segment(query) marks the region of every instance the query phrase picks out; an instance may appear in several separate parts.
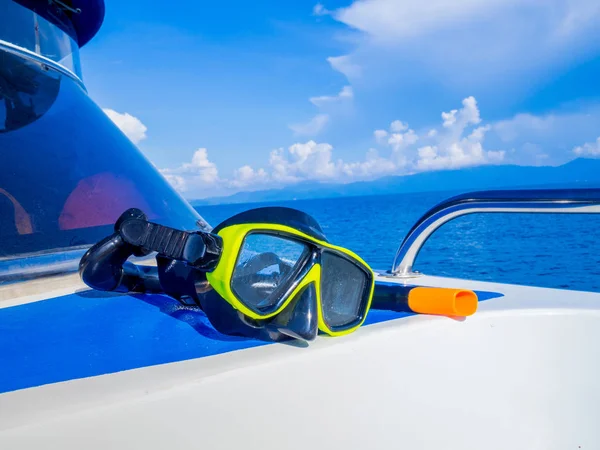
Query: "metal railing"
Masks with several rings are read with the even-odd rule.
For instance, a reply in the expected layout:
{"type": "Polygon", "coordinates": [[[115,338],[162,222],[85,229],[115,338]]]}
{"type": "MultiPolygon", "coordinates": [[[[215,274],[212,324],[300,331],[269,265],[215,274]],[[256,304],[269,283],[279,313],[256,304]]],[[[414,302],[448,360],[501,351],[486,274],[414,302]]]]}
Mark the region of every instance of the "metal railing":
{"type": "Polygon", "coordinates": [[[486,191],[463,194],[449,199],[437,205],[420,218],[408,233],[398,249],[390,272],[392,276],[405,277],[411,277],[419,275],[412,270],[416,258],[423,245],[436,230],[446,223],[461,216],[476,213],[600,213],[600,189],[554,189],[552,190],[522,190],[486,191]]]}
{"type": "MultiPolygon", "coordinates": [[[[79,263],[82,257],[90,246],[86,245],[79,247],[46,253],[42,253],[25,255],[18,255],[8,258],[0,258],[0,285],[28,280],[36,278],[57,275],[64,275],[77,272],[79,268],[79,263]]],[[[131,257],[132,261],[139,262],[149,266],[154,264],[154,253],[145,257],[131,257]]]]}
{"type": "Polygon", "coordinates": [[[0,50],[13,54],[32,62],[54,70],[73,79],[83,90],[87,92],[87,90],[80,77],[68,68],[61,64],[51,59],[27,49],[22,48],[4,40],[0,39],[0,50]]]}
{"type": "Polygon", "coordinates": [[[12,281],[21,281],[39,277],[76,272],[78,269],[79,261],[88,248],[77,248],[66,250],[46,253],[27,255],[19,255],[13,258],[0,258],[0,285],[12,281]]]}

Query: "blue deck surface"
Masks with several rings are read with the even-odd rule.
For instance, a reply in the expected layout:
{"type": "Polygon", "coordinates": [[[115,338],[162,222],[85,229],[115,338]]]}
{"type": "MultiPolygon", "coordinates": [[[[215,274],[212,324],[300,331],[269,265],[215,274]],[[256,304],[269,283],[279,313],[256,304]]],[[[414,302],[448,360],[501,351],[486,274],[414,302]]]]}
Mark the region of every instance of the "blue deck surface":
{"type": "MultiPolygon", "coordinates": [[[[117,372],[125,370],[204,357],[264,345],[274,345],[261,341],[224,335],[214,329],[202,311],[185,308],[171,298],[160,295],[144,295],[140,296],[116,295],[88,291],[27,304],[0,309],[0,393],[58,382],[117,372]]],[[[367,325],[409,316],[414,314],[389,311],[371,310],[365,323],[367,325]]],[[[501,294],[489,292],[477,292],[480,301],[502,296],[501,294]]]]}

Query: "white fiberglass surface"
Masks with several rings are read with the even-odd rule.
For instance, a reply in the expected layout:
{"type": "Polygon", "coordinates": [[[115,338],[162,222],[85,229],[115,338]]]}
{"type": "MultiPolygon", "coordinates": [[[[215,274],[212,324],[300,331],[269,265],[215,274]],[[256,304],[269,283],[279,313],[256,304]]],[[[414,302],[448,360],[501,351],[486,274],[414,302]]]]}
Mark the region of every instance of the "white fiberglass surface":
{"type": "MultiPolygon", "coordinates": [[[[0,447],[18,444],[20,448],[114,448],[175,448],[193,444],[208,448],[233,448],[282,449],[330,448],[485,449],[600,449],[600,434],[597,426],[600,415],[600,315],[594,310],[542,309],[481,313],[462,322],[446,318],[415,317],[364,328],[350,338],[318,340],[310,349],[287,349],[282,357],[262,359],[260,364],[245,365],[240,358],[239,367],[152,394],[61,417],[45,423],[0,432],[0,447]]],[[[268,349],[256,349],[255,357],[268,349]]]]}

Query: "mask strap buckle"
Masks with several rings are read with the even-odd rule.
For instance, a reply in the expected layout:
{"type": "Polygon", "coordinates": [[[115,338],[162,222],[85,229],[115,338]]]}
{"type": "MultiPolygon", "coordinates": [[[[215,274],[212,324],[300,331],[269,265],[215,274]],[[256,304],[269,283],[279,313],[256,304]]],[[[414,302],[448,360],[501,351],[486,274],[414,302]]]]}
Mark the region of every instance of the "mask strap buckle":
{"type": "Polygon", "coordinates": [[[89,286],[97,290],[127,293],[164,293],[176,299],[185,305],[200,305],[196,287],[207,283],[204,272],[213,269],[218,262],[222,247],[221,237],[209,233],[180,231],[149,222],[145,214],[138,209],[132,208],[121,215],[115,224],[115,233],[91,247],[81,260],[79,270],[82,280],[89,286]],[[157,266],[139,266],[127,261],[131,256],[143,257],[153,252],[157,252],[157,266]]]}
{"type": "Polygon", "coordinates": [[[124,242],[145,254],[156,252],[164,257],[183,262],[198,270],[209,271],[215,268],[219,260],[222,250],[222,240],[220,236],[214,234],[202,232],[188,232],[175,229],[153,223],[141,217],[131,217],[119,222],[115,231],[120,235],[124,242]]]}

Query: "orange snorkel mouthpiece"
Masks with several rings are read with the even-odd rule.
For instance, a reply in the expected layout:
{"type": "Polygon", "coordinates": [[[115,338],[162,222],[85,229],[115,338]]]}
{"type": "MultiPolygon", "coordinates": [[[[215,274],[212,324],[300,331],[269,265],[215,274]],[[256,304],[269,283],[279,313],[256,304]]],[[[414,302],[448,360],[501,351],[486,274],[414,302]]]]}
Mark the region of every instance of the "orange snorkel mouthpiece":
{"type": "Polygon", "coordinates": [[[469,290],[444,288],[414,287],[408,294],[408,306],[412,311],[417,313],[465,317],[472,315],[477,311],[478,305],[478,298],[475,292],[469,290]]]}

